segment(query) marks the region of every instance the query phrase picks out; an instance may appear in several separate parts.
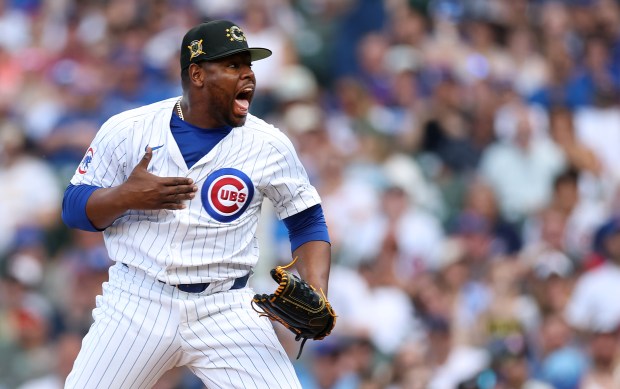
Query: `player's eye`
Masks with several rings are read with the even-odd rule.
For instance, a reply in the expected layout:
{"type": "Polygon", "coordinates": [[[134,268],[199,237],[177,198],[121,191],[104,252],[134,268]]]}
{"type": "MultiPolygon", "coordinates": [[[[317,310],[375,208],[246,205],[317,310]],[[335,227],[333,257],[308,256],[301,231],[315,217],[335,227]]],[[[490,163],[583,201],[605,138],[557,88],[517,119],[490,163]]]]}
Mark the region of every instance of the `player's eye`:
{"type": "Polygon", "coordinates": [[[230,63],[226,66],[229,68],[234,69],[238,69],[242,67],[244,65],[250,67],[248,68],[252,68],[253,63],[241,64],[243,63],[233,62],[235,63],[230,63]]]}

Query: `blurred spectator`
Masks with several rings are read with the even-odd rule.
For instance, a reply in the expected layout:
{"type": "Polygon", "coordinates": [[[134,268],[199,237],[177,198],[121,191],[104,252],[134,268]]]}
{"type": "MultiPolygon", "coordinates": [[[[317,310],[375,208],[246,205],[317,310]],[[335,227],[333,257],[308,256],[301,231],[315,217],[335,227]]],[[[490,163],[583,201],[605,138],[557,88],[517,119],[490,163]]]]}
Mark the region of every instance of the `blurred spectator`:
{"type": "Polygon", "coordinates": [[[511,78],[515,90],[523,97],[527,97],[540,88],[547,81],[548,75],[547,64],[538,49],[535,35],[532,30],[525,27],[517,27],[509,33],[508,42],[508,53],[512,67],[510,74],[515,75],[511,78]]]}
{"type": "Polygon", "coordinates": [[[548,116],[544,109],[536,105],[528,105],[517,95],[513,93],[507,95],[502,105],[496,110],[494,121],[494,127],[496,139],[500,142],[515,142],[524,130],[519,127],[528,127],[529,136],[533,142],[540,142],[541,139],[546,139],[548,135],[548,116]]]}
{"type": "Polygon", "coordinates": [[[358,78],[363,82],[364,86],[378,103],[382,105],[388,105],[392,103],[392,91],[390,83],[390,73],[384,58],[387,58],[387,53],[389,46],[389,42],[386,36],[379,32],[366,34],[358,43],[358,53],[360,72],[358,78]]]}
{"type": "Polygon", "coordinates": [[[572,332],[564,320],[561,314],[552,313],[546,316],[543,321],[540,331],[540,338],[534,345],[538,347],[536,358],[538,362],[535,364],[538,368],[534,375],[553,385],[557,389],[579,389],[581,380],[588,367],[588,361],[586,353],[578,347],[578,345],[573,336],[572,332]]]}
{"type": "Polygon", "coordinates": [[[514,131],[508,135],[505,142],[499,141],[489,147],[483,154],[480,164],[480,169],[483,176],[493,188],[497,196],[503,215],[510,221],[522,221],[527,216],[541,209],[550,200],[553,178],[564,168],[565,160],[560,149],[544,135],[528,115],[528,110],[521,109],[516,112],[516,126],[514,131]]]}
{"type": "Polygon", "coordinates": [[[562,107],[556,107],[549,111],[549,120],[550,134],[552,138],[563,151],[567,159],[570,166],[572,166],[586,174],[590,174],[598,177],[603,173],[601,163],[598,157],[591,148],[585,145],[576,136],[574,127],[573,112],[566,108],[562,107]]]}
{"type": "Polygon", "coordinates": [[[451,322],[451,338],[453,344],[474,344],[478,342],[476,338],[481,313],[487,309],[491,297],[488,289],[479,279],[479,275],[475,274],[479,267],[474,263],[469,255],[466,240],[461,237],[450,237],[443,243],[439,269],[434,287],[439,288],[434,292],[421,282],[421,286],[426,290],[418,290],[415,300],[423,318],[439,316],[449,318],[451,322]]]}
{"type": "Polygon", "coordinates": [[[36,227],[21,228],[17,231],[9,254],[6,260],[6,275],[13,278],[23,285],[36,290],[42,285],[48,258],[46,245],[44,231],[36,227]]]}
{"type": "Polygon", "coordinates": [[[377,356],[377,350],[370,339],[366,336],[360,335],[348,334],[343,337],[344,346],[343,357],[345,361],[343,370],[359,378],[359,387],[373,387],[372,385],[384,386],[384,382],[386,378],[384,373],[385,369],[385,360],[377,356]]]}
{"type": "Polygon", "coordinates": [[[359,335],[361,337],[368,336],[369,330],[369,325],[359,319],[369,314],[366,303],[361,296],[366,296],[369,292],[369,286],[366,280],[357,269],[351,269],[350,267],[339,265],[334,265],[330,272],[329,289],[330,301],[334,309],[338,311],[338,328],[333,330],[337,333],[353,336],[359,335]]]}
{"type": "Polygon", "coordinates": [[[618,377],[618,365],[617,361],[618,353],[618,348],[620,344],[620,339],[617,328],[606,330],[599,330],[591,331],[588,335],[587,341],[588,352],[591,362],[591,366],[583,378],[579,389],[608,389],[617,388],[620,384],[620,380],[618,377]]]}
{"type": "Polygon", "coordinates": [[[452,233],[453,235],[461,240],[464,246],[464,255],[471,272],[470,279],[479,281],[484,277],[486,269],[489,264],[500,252],[501,247],[497,247],[490,224],[485,218],[478,214],[470,212],[463,212],[459,217],[452,233]]]}
{"type": "Polygon", "coordinates": [[[427,342],[421,339],[412,339],[405,342],[396,354],[391,365],[390,376],[390,384],[386,387],[393,388],[399,388],[426,389],[433,370],[426,359],[429,352],[427,342]]]}
{"type": "Polygon", "coordinates": [[[26,382],[19,386],[18,389],[60,389],[64,387],[65,381],[73,366],[73,363],[78,354],[80,348],[83,335],[69,332],[61,335],[54,341],[53,346],[54,360],[53,369],[46,375],[42,377],[33,379],[26,382]]]}
{"type": "Polygon", "coordinates": [[[302,388],[315,389],[353,389],[358,387],[359,378],[346,368],[346,361],[343,355],[347,346],[344,344],[345,340],[337,337],[326,338],[324,342],[314,344],[312,348],[312,357],[310,371],[297,371],[302,388]]]}
{"type": "MultiPolygon", "coordinates": [[[[385,245],[392,244],[394,249],[393,255],[386,259],[391,265],[386,271],[392,271],[401,282],[407,282],[420,272],[438,269],[439,251],[444,234],[439,220],[433,215],[412,202],[403,188],[398,186],[390,186],[384,190],[381,199],[381,211],[371,223],[377,227],[378,238],[385,250],[385,245]]],[[[382,253],[389,255],[384,249],[382,253]]]]}
{"type": "Polygon", "coordinates": [[[379,227],[371,223],[379,209],[379,197],[376,187],[370,183],[355,176],[348,171],[344,157],[337,152],[328,159],[322,160],[319,173],[322,177],[318,185],[322,200],[322,206],[325,211],[326,222],[328,225],[335,261],[354,267],[369,253],[376,253],[380,240],[379,236],[380,232],[379,227]]]}
{"type": "Polygon", "coordinates": [[[31,20],[23,9],[12,7],[9,1],[3,0],[0,4],[0,38],[0,46],[9,52],[15,52],[26,47],[30,43],[31,35],[31,20]]]}
{"type": "Polygon", "coordinates": [[[466,171],[476,165],[480,156],[475,147],[470,136],[471,132],[470,123],[465,116],[465,108],[462,103],[465,97],[465,91],[452,72],[438,68],[437,84],[433,86],[431,103],[424,115],[424,133],[423,142],[421,146],[423,151],[435,154],[448,169],[458,172],[466,171]]]}
{"type": "Polygon", "coordinates": [[[515,333],[504,338],[494,340],[488,347],[490,351],[492,360],[491,365],[497,377],[497,389],[504,388],[509,389],[513,388],[534,389],[555,389],[551,386],[533,378],[530,369],[528,350],[525,338],[521,333],[515,333]]]}
{"type": "Polygon", "coordinates": [[[416,329],[417,324],[414,316],[415,312],[407,294],[394,283],[393,276],[389,270],[389,261],[386,265],[386,258],[381,256],[376,259],[360,264],[360,272],[368,286],[367,290],[362,294],[358,296],[364,303],[364,309],[359,317],[357,317],[358,327],[365,328],[369,338],[380,353],[387,355],[393,355],[398,349],[405,338],[416,329]]]}
{"type": "Polygon", "coordinates": [[[321,178],[320,169],[332,155],[338,152],[335,148],[330,136],[325,127],[324,117],[323,113],[318,105],[312,103],[294,102],[283,108],[281,126],[295,144],[300,159],[304,164],[309,176],[317,185],[321,185],[321,178]]]}
{"type": "Polygon", "coordinates": [[[428,389],[449,389],[457,387],[462,382],[467,381],[482,372],[489,365],[489,355],[487,351],[483,349],[466,345],[452,345],[450,337],[450,325],[445,319],[439,318],[435,318],[428,321],[429,339],[429,351],[430,349],[428,364],[432,369],[433,372],[427,386],[428,389]]]}
{"type": "MultiPolygon", "coordinates": [[[[582,35],[588,39],[585,39],[583,51],[585,56],[583,62],[581,72],[575,76],[576,82],[579,86],[584,97],[589,100],[587,105],[591,105],[604,104],[603,99],[612,98],[618,94],[620,83],[620,70],[616,67],[614,67],[604,38],[596,34],[592,31],[587,35],[582,35]]],[[[592,18],[586,18],[586,20],[592,21],[592,18]]],[[[583,13],[579,15],[582,17],[583,13]]]]}
{"type": "MultiPolygon", "coordinates": [[[[99,106],[98,102],[93,102],[95,110],[101,110],[101,118],[105,117],[109,117],[119,112],[119,110],[126,110],[157,101],[157,96],[151,96],[157,90],[147,83],[148,79],[140,76],[146,70],[142,63],[142,58],[137,55],[129,53],[119,53],[109,66],[114,70],[109,72],[107,79],[110,83],[108,87],[107,95],[99,106]]],[[[99,118],[93,118],[96,122],[92,123],[99,126],[99,118]]],[[[95,94],[106,93],[100,89],[94,92],[95,94]]]]}
{"type": "Polygon", "coordinates": [[[11,110],[13,98],[19,94],[22,84],[24,76],[23,71],[16,57],[11,56],[9,52],[0,44],[0,81],[3,86],[0,92],[0,112],[7,112],[11,110]]]}
{"type": "MultiPolygon", "coordinates": [[[[574,266],[566,256],[558,252],[551,251],[549,252],[543,252],[540,257],[524,257],[525,261],[529,262],[530,268],[526,271],[527,277],[524,281],[524,286],[536,301],[539,310],[544,314],[556,314],[564,312],[574,285],[574,281],[576,272],[574,266]]],[[[529,254],[536,254],[536,250],[532,250],[529,254]]]]}
{"type": "Polygon", "coordinates": [[[373,95],[361,81],[351,77],[339,79],[335,85],[335,95],[337,99],[338,111],[332,113],[328,121],[329,132],[336,132],[336,126],[344,126],[349,133],[354,134],[355,144],[350,144],[346,152],[355,162],[367,164],[380,163],[388,157],[393,145],[392,135],[399,124],[396,117],[385,107],[378,103],[373,95]]]}
{"type": "Polygon", "coordinates": [[[601,170],[606,179],[598,181],[598,187],[594,189],[599,197],[608,197],[617,189],[620,178],[620,160],[612,145],[620,140],[620,93],[615,90],[605,89],[607,90],[597,90],[594,105],[581,108],[575,112],[574,120],[575,134],[578,141],[593,151],[601,165],[601,170]]]}
{"type": "Polygon", "coordinates": [[[519,281],[522,277],[523,269],[519,261],[505,260],[498,260],[490,265],[489,286],[491,299],[486,310],[481,314],[480,319],[481,330],[484,335],[481,339],[498,340],[506,340],[514,336],[527,336],[534,333],[540,323],[540,313],[536,304],[531,296],[521,293],[519,289],[519,281]]]}
{"type": "Polygon", "coordinates": [[[65,66],[69,68],[57,70],[62,73],[69,72],[62,77],[70,76],[70,80],[59,80],[67,83],[62,86],[63,92],[62,97],[66,108],[45,138],[40,140],[40,147],[47,156],[48,160],[62,179],[71,177],[98,129],[103,122],[104,118],[102,110],[105,93],[104,69],[98,66],[67,62],[59,66],[65,66]]]}
{"type": "Polygon", "coordinates": [[[465,55],[457,64],[457,72],[464,83],[471,83],[477,80],[489,78],[499,80],[507,79],[511,73],[510,63],[510,59],[507,54],[505,47],[498,44],[497,34],[492,21],[481,15],[479,16],[474,16],[463,21],[465,39],[468,43],[465,55]]]}
{"type": "MultiPolygon", "coordinates": [[[[582,92],[571,78],[575,71],[575,64],[572,60],[566,46],[561,43],[566,35],[562,35],[559,41],[548,42],[546,47],[549,78],[545,84],[531,95],[528,100],[532,103],[541,105],[546,109],[550,109],[557,106],[565,106],[574,109],[588,103],[581,94],[582,92]]],[[[554,4],[562,7],[561,3],[557,2],[549,2],[549,4],[554,4]]]]}
{"type": "Polygon", "coordinates": [[[252,37],[252,44],[257,47],[268,47],[272,51],[272,55],[268,64],[262,64],[259,62],[253,63],[253,69],[258,80],[257,87],[260,90],[271,90],[286,67],[297,63],[296,53],[292,48],[292,36],[288,36],[272,19],[277,13],[279,7],[285,7],[285,2],[270,2],[251,0],[246,2],[242,8],[244,14],[242,23],[247,34],[252,37]],[[274,4],[281,3],[276,7],[274,4]]]}
{"type": "Polygon", "coordinates": [[[356,44],[350,44],[353,42],[358,42],[362,40],[363,36],[370,32],[382,30],[386,19],[386,11],[383,2],[371,0],[353,0],[355,1],[332,2],[332,8],[340,3],[339,17],[335,25],[335,30],[333,34],[334,43],[331,55],[332,72],[337,76],[346,76],[355,74],[359,69],[359,64],[354,54],[356,49],[356,44]]]}
{"type": "Polygon", "coordinates": [[[399,187],[405,192],[408,198],[407,201],[410,206],[428,213],[433,218],[444,220],[447,216],[447,208],[439,186],[433,179],[426,174],[424,163],[401,153],[394,153],[382,164],[379,173],[382,177],[376,180],[384,191],[388,187],[399,187]]]}
{"type": "Polygon", "coordinates": [[[620,326],[620,301],[614,297],[620,293],[620,221],[615,216],[602,227],[602,233],[600,237],[602,250],[606,260],[603,264],[582,274],[578,279],[567,307],[566,316],[568,323],[576,329],[584,331],[611,332],[620,326]]]}
{"type": "MultiPolygon", "coordinates": [[[[561,219],[561,230],[556,232],[561,235],[556,236],[555,243],[556,248],[566,254],[573,262],[582,263],[590,252],[590,246],[596,229],[606,220],[606,207],[602,204],[582,195],[579,186],[579,173],[573,169],[569,169],[556,177],[553,186],[553,193],[547,214],[557,212],[559,221],[561,219]]],[[[536,242],[541,237],[529,235],[529,239],[536,242]]],[[[529,231],[529,233],[537,235],[542,232],[529,231]]]]}
{"type": "Polygon", "coordinates": [[[77,230],[71,230],[72,240],[73,245],[68,249],[60,251],[51,263],[47,266],[44,283],[44,288],[49,294],[49,299],[59,307],[62,319],[59,324],[64,331],[86,334],[92,322],[92,311],[95,306],[96,296],[101,294],[102,283],[107,281],[108,269],[112,263],[103,244],[103,238],[101,234],[77,230]]]}
{"type": "Polygon", "coordinates": [[[2,304],[5,308],[1,312],[5,332],[0,338],[0,386],[15,387],[31,379],[37,378],[50,372],[56,357],[51,342],[52,328],[54,312],[52,307],[45,297],[13,277],[9,277],[2,280],[2,304]]]}
{"type": "Polygon", "coordinates": [[[529,243],[520,254],[525,266],[530,267],[536,274],[542,278],[546,278],[553,273],[562,276],[566,276],[571,274],[574,267],[572,261],[566,254],[566,242],[565,238],[566,224],[567,220],[565,215],[556,209],[545,209],[538,214],[539,230],[539,236],[529,239],[529,243]]]}
{"type": "Polygon", "coordinates": [[[489,185],[479,178],[471,178],[466,189],[464,202],[461,208],[460,214],[456,217],[455,226],[456,233],[462,232],[463,225],[468,217],[476,217],[487,226],[492,237],[491,248],[492,255],[499,255],[503,254],[512,255],[518,253],[522,246],[522,240],[521,233],[516,225],[506,220],[500,212],[498,203],[495,194],[489,185]]]}
{"type": "Polygon", "coordinates": [[[54,173],[48,164],[32,155],[27,150],[26,140],[22,131],[15,123],[5,121],[0,124],[0,180],[2,187],[0,194],[0,256],[5,255],[9,249],[17,232],[21,228],[37,228],[45,230],[50,228],[59,221],[60,199],[60,186],[54,173]]]}

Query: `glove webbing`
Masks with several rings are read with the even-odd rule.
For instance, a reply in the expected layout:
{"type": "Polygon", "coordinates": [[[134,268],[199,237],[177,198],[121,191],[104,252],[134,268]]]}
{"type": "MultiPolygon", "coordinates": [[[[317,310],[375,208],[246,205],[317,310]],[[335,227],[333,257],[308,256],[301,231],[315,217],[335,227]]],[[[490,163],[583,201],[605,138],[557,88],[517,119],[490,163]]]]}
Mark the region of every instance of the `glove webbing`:
{"type": "MultiPolygon", "coordinates": [[[[258,313],[260,317],[266,316],[271,319],[275,319],[287,328],[297,333],[294,341],[299,341],[302,337],[300,331],[293,327],[292,327],[282,319],[280,317],[267,314],[262,311],[257,310],[255,306],[253,300],[252,305],[253,309],[258,313]]],[[[290,267],[297,261],[298,257],[295,257],[290,263],[284,266],[276,266],[276,272],[281,273],[281,271],[290,267]]],[[[299,359],[303,350],[304,345],[309,338],[303,337],[296,359],[299,359]]],[[[274,293],[274,297],[280,295],[284,289],[285,282],[280,282],[279,286],[274,293]]],[[[287,277],[286,274],[280,274],[283,280],[287,277]]],[[[325,299],[327,302],[327,300],[321,288],[321,292],[325,299]]],[[[311,286],[313,289],[315,288],[311,286]]]]}

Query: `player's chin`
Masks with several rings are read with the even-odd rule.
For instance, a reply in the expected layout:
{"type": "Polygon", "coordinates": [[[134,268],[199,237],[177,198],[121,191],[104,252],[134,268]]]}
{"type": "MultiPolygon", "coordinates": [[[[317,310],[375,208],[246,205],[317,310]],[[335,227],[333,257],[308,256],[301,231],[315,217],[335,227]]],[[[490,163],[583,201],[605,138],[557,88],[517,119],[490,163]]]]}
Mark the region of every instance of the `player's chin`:
{"type": "Polygon", "coordinates": [[[246,121],[247,117],[247,113],[246,115],[235,115],[231,118],[230,123],[231,126],[234,127],[240,127],[244,125],[246,121]]]}

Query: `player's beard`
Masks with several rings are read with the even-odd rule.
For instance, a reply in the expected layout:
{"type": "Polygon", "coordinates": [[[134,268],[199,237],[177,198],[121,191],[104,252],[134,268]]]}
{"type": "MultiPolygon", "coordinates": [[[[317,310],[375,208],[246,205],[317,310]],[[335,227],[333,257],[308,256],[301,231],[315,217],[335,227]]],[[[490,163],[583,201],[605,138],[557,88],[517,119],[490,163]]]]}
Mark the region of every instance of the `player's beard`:
{"type": "MultiPolygon", "coordinates": [[[[209,106],[209,114],[214,116],[214,118],[223,125],[233,127],[239,127],[244,125],[247,117],[247,111],[242,113],[238,102],[236,102],[237,93],[231,93],[224,88],[217,86],[212,86],[210,89],[210,94],[211,100],[209,106]]],[[[249,109],[251,102],[251,98],[248,98],[247,108],[249,109]]]]}

